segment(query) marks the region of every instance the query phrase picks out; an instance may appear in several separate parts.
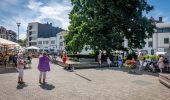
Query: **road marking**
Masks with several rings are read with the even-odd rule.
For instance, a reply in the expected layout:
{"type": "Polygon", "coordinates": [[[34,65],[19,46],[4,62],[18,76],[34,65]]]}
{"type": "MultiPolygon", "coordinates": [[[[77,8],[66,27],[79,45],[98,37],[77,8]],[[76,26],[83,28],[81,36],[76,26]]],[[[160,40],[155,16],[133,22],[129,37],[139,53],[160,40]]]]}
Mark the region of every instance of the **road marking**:
{"type": "Polygon", "coordinates": [[[79,74],[75,73],[75,75],[81,76],[80,77],[85,79],[89,81],[93,81],[92,80],[86,77],[79,74]]]}

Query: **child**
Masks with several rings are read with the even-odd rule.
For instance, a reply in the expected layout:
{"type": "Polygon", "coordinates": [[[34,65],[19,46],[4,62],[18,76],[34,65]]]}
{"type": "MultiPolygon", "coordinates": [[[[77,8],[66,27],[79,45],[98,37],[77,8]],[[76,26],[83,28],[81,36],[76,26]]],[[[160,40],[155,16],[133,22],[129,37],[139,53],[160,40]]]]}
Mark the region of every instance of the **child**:
{"type": "Polygon", "coordinates": [[[107,62],[110,68],[111,61],[109,57],[107,57],[107,62]]]}
{"type": "Polygon", "coordinates": [[[39,61],[38,68],[40,72],[39,81],[40,84],[42,84],[41,80],[43,76],[43,84],[47,83],[46,82],[45,79],[46,81],[46,72],[49,71],[50,71],[50,63],[48,62],[50,62],[49,58],[48,58],[46,53],[44,53],[42,54],[44,55],[39,57],[39,61]]]}
{"type": "Polygon", "coordinates": [[[160,70],[161,74],[164,67],[164,61],[163,63],[164,59],[160,54],[159,62],[158,60],[158,66],[160,70]]]}
{"type": "Polygon", "coordinates": [[[24,61],[22,53],[19,53],[18,55],[17,64],[17,68],[19,73],[18,78],[18,82],[19,84],[23,84],[24,83],[23,79],[24,71],[24,61]]]}

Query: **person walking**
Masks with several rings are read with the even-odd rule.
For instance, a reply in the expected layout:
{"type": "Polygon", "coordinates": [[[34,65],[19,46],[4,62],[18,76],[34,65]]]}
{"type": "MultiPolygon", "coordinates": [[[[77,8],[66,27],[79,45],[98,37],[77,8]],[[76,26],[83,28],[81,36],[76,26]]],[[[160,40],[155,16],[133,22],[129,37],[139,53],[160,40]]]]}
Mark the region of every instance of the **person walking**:
{"type": "Polygon", "coordinates": [[[47,56],[47,53],[43,53],[43,55],[39,57],[38,71],[39,70],[40,71],[39,80],[40,85],[41,84],[45,84],[46,82],[46,75],[47,71],[50,71],[50,60],[47,56]],[[43,78],[43,82],[41,81],[43,78]]]}

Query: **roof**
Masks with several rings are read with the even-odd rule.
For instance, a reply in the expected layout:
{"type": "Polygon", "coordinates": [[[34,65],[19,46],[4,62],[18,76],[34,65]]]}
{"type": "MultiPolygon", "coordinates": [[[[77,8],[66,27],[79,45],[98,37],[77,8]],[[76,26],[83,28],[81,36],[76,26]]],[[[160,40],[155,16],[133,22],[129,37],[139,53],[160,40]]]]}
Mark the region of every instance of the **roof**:
{"type": "Polygon", "coordinates": [[[157,22],[156,27],[161,28],[165,28],[169,27],[170,29],[170,23],[158,23],[157,22]]]}

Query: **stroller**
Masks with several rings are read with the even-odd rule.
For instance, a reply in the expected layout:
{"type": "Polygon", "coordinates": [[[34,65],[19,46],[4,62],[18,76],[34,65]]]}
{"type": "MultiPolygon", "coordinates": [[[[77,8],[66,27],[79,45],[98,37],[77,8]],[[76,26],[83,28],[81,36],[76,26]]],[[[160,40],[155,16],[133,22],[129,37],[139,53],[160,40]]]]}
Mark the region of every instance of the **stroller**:
{"type": "Polygon", "coordinates": [[[151,72],[152,70],[151,66],[150,65],[150,61],[148,61],[144,60],[143,65],[143,69],[148,71],[151,72]]]}

